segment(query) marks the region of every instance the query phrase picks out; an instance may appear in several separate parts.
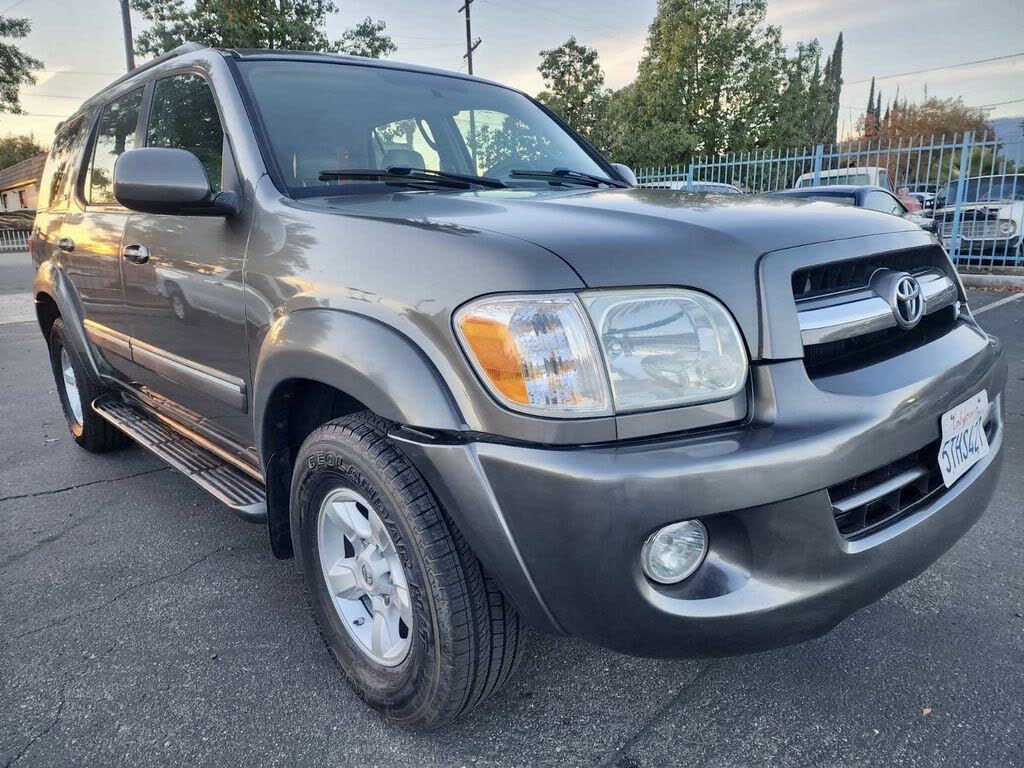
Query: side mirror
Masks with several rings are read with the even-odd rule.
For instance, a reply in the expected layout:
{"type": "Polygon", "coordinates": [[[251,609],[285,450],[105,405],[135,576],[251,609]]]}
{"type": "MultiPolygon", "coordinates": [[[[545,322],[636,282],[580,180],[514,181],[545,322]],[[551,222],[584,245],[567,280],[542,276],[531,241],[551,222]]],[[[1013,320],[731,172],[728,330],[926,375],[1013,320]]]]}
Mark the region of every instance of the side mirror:
{"type": "Polygon", "coordinates": [[[638,184],[638,180],[633,170],[627,165],[619,163],[611,163],[612,167],[619,175],[622,179],[635,188],[638,184]]]}
{"type": "Polygon", "coordinates": [[[113,177],[113,189],[115,200],[130,210],[147,213],[204,216],[230,216],[240,211],[240,201],[237,194],[230,192],[213,193],[206,172],[198,158],[190,152],[180,149],[147,147],[128,150],[122,153],[115,162],[113,177]]]}

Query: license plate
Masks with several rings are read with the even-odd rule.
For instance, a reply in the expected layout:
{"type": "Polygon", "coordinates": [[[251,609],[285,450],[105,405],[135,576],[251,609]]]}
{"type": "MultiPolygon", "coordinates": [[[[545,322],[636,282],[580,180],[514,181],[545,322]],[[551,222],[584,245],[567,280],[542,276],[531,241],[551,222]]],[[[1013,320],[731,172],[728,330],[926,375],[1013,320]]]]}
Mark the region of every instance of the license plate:
{"type": "Polygon", "coordinates": [[[988,410],[988,399],[986,391],[982,391],[944,414],[941,419],[942,435],[938,459],[945,486],[949,487],[976,463],[989,453],[989,445],[984,429],[984,418],[988,410]]]}

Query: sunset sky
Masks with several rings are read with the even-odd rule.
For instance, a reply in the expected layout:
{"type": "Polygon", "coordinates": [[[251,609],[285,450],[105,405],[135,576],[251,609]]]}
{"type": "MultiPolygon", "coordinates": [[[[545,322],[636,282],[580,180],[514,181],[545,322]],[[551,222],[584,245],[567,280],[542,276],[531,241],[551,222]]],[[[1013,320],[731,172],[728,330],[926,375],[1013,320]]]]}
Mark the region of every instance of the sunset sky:
{"type": "MultiPolygon", "coordinates": [[[[879,76],[884,99],[898,90],[916,100],[925,92],[941,97],[962,95],[968,105],[993,105],[991,117],[1024,116],[1024,2],[1016,0],[898,2],[894,0],[768,0],[769,22],[780,25],[787,45],[817,37],[829,52],[840,30],[845,38],[843,109],[840,118],[840,134],[854,126],[866,100],[870,76],[879,76]],[[946,69],[934,69],[985,59],[997,60],[946,69]],[[891,77],[921,70],[926,73],[891,77]]],[[[475,56],[475,73],[535,93],[543,85],[536,70],[539,50],[556,46],[571,35],[598,49],[609,87],[619,87],[633,80],[657,0],[475,0],[473,7],[474,34],[483,41],[475,56]]],[[[0,0],[0,14],[29,17],[34,27],[23,48],[46,63],[37,85],[22,91],[25,116],[0,115],[0,134],[31,133],[42,143],[48,143],[56,123],[125,69],[117,0],[0,0]]],[[[332,37],[367,15],[383,19],[400,49],[393,59],[449,69],[464,68],[465,31],[458,0],[340,0],[341,12],[328,23],[332,37]]],[[[145,22],[136,16],[137,30],[145,22]]]]}

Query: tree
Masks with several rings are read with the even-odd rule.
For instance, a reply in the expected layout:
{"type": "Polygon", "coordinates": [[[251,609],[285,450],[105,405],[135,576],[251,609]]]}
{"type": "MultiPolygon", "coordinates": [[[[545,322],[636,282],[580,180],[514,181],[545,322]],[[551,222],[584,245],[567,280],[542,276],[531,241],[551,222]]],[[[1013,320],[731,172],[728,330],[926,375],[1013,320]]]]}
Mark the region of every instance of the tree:
{"type": "Polygon", "coordinates": [[[371,17],[367,17],[354,27],[345,31],[337,47],[337,51],[353,55],[376,59],[383,58],[397,51],[397,47],[393,41],[386,33],[386,23],[382,20],[374,21],[371,17]]]}
{"type": "Polygon", "coordinates": [[[36,81],[33,72],[43,66],[42,62],[25,53],[15,45],[3,41],[7,39],[19,40],[24,38],[31,32],[31,22],[27,19],[0,16],[0,111],[17,114],[22,112],[18,90],[22,85],[33,85],[36,81]]]}
{"type": "Polygon", "coordinates": [[[765,23],[765,0],[659,0],[657,13],[650,26],[646,47],[633,88],[618,98],[610,116],[627,122],[610,126],[607,133],[621,143],[608,147],[622,160],[641,165],[684,163],[695,153],[717,153],[727,150],[736,151],[762,146],[771,131],[779,95],[784,89],[783,75],[785,51],[778,28],[765,23]]]}
{"type": "Polygon", "coordinates": [[[824,70],[824,104],[819,116],[819,123],[815,132],[823,143],[833,144],[837,141],[840,106],[840,96],[843,84],[842,69],[843,43],[843,35],[840,31],[832,54],[828,57],[824,70]]]}
{"type": "Polygon", "coordinates": [[[45,152],[44,148],[37,144],[31,136],[15,136],[11,135],[0,139],[0,170],[4,169],[24,160],[45,152]]]}
{"type": "Polygon", "coordinates": [[[861,119],[860,130],[865,138],[889,140],[907,139],[931,136],[939,137],[944,134],[948,137],[971,130],[977,136],[993,133],[993,126],[988,120],[984,110],[966,106],[961,98],[939,99],[931,96],[920,103],[911,103],[905,98],[893,102],[880,120],[875,111],[861,119]]]}
{"type": "Polygon", "coordinates": [[[558,47],[540,52],[541,60],[538,70],[544,79],[545,90],[536,97],[579,132],[593,140],[604,112],[608,99],[608,92],[604,87],[605,76],[598,60],[598,50],[579,44],[574,36],[558,47]]]}
{"type": "Polygon", "coordinates": [[[878,129],[877,119],[875,117],[875,78],[872,77],[865,113],[861,121],[861,132],[865,138],[873,138],[877,135],[878,129]]]}
{"type": "Polygon", "coordinates": [[[132,7],[151,22],[151,26],[136,37],[135,48],[138,55],[157,55],[190,40],[217,47],[282,49],[341,52],[378,57],[395,52],[397,48],[385,32],[385,23],[367,18],[355,27],[346,31],[340,39],[332,40],[327,37],[325,27],[327,16],[337,13],[338,7],[334,0],[133,0],[132,7]]]}
{"type": "Polygon", "coordinates": [[[821,50],[818,42],[814,39],[809,43],[798,43],[794,57],[786,57],[783,63],[783,75],[784,87],[774,107],[775,113],[765,139],[766,144],[777,147],[798,147],[823,141],[822,130],[823,114],[828,108],[825,99],[825,89],[820,62],[821,50]]]}

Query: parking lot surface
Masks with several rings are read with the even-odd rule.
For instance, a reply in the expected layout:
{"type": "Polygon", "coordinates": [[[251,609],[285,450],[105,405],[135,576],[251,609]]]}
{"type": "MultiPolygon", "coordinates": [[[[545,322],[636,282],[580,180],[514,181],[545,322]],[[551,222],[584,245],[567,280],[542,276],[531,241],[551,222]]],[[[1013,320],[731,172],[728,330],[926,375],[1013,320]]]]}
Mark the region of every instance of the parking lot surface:
{"type": "MultiPolygon", "coordinates": [[[[975,306],[992,305],[979,319],[1006,343],[1010,365],[1004,473],[992,507],[972,531],[925,574],[850,618],[824,638],[776,651],[734,659],[652,660],[627,657],[577,641],[532,633],[520,668],[509,686],[473,716],[443,731],[420,735],[391,727],[364,707],[341,682],[312,622],[293,563],[273,560],[264,528],[247,524],[138,447],[96,457],[75,448],[61,416],[42,338],[32,322],[0,322],[0,766],[358,765],[363,766],[758,766],[1011,766],[1024,764],[1024,447],[1021,436],[1024,365],[1024,301],[998,302],[1009,294],[973,294],[975,306]]],[[[7,307],[17,307],[25,287],[7,285],[7,307]]]]}

